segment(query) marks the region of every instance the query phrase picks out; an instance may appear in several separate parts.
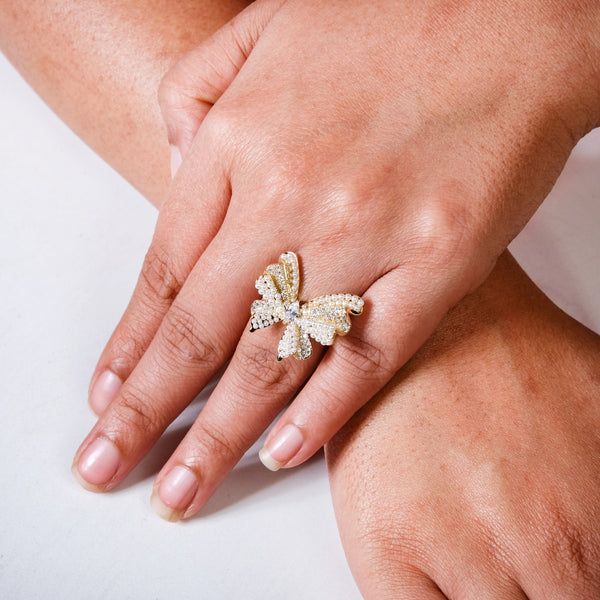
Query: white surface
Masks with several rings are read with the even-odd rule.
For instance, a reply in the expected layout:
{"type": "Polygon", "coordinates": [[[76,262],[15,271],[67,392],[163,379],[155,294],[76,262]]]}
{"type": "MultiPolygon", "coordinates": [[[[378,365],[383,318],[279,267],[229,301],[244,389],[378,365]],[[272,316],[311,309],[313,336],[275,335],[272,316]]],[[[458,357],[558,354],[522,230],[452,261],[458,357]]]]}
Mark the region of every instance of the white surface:
{"type": "Polygon", "coordinates": [[[35,96],[0,55],[0,341],[0,483],[0,598],[8,600],[57,599],[220,599],[359,599],[337,533],[322,455],[304,467],[283,473],[270,473],[258,461],[255,448],[223,485],[199,517],[184,524],[169,524],[154,516],[148,504],[154,477],[198,408],[196,403],[119,490],[104,496],[83,491],[70,475],[73,453],[95,420],[86,402],[88,381],[99,353],[127,303],[153,229],[156,211],[79,141],[35,96]]]}
{"type": "MultiPolygon", "coordinates": [[[[249,453],[198,518],[175,526],[154,517],[148,503],[153,477],[199,406],[193,406],[119,490],[104,496],[84,492],[69,475],[73,452],[94,422],[86,403],[88,380],[94,363],[128,299],[153,228],[155,211],[58,121],[0,56],[0,291],[0,424],[1,481],[0,506],[0,597],[12,600],[42,598],[131,599],[360,599],[344,559],[331,507],[323,457],[291,472],[272,474],[258,464],[254,452],[249,453]]],[[[513,247],[520,261],[556,302],[596,331],[600,331],[600,143],[600,131],[595,132],[578,148],[554,192],[513,247]]]]}

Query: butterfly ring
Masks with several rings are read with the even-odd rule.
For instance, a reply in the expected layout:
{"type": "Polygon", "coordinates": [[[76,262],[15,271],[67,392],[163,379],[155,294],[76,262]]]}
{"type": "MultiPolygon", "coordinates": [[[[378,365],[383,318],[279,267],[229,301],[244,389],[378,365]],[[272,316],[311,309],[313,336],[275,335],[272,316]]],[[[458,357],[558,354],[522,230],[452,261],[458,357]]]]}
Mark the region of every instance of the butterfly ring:
{"type": "Polygon", "coordinates": [[[263,299],[254,301],[251,307],[251,331],[255,331],[281,321],[287,325],[278,347],[277,361],[289,356],[302,360],[311,356],[312,348],[309,336],[326,346],[332,345],[336,334],[346,335],[351,327],[349,315],[358,315],[362,313],[364,302],[361,297],[349,294],[337,294],[321,296],[302,304],[298,300],[299,283],[300,279],[298,257],[292,252],[285,252],[280,257],[278,263],[269,265],[258,279],[255,285],[263,299]]]}

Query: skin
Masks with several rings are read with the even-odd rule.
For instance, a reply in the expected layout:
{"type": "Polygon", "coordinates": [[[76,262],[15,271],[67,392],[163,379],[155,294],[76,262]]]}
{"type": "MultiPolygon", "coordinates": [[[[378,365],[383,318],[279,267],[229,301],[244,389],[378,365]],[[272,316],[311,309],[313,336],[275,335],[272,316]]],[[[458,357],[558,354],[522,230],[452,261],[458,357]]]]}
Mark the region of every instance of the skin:
{"type": "Polygon", "coordinates": [[[132,0],[83,0],[73,3],[56,0],[43,0],[35,3],[2,2],[0,9],[0,46],[3,52],[44,100],[83,140],[158,207],[163,203],[170,183],[169,149],[157,99],[157,89],[164,75],[175,62],[249,4],[239,0],[166,2],[156,1],[151,4],[132,0]]]}
{"type": "Polygon", "coordinates": [[[157,512],[174,519],[194,514],[283,407],[294,400],[266,439],[266,452],[284,467],[299,465],[330,439],[358,408],[381,389],[435,329],[450,307],[482,283],[502,251],[550,190],[575,142],[600,121],[599,41],[600,5],[594,1],[517,1],[509,3],[440,2],[403,3],[381,0],[376,3],[260,0],[176,64],[160,85],[159,97],[177,167],[179,154],[184,158],[160,213],[152,245],[130,304],[101,357],[92,384],[92,396],[108,375],[113,382],[107,408],[76,454],[77,474],[90,489],[109,490],[122,481],[175,417],[229,358],[230,363],[202,414],[158,476],[154,499],[157,512]],[[280,328],[248,333],[248,308],[256,297],[255,278],[285,249],[300,254],[303,271],[302,300],[336,292],[361,294],[366,311],[325,354],[318,348],[309,361],[274,363],[280,328]],[[280,434],[290,432],[295,443],[281,444],[280,434]],[[175,493],[174,480],[182,475],[187,483],[175,493]]]}
{"type": "Polygon", "coordinates": [[[597,525],[600,515],[600,338],[563,313],[540,292],[507,254],[503,256],[484,285],[452,311],[425,346],[364,409],[361,410],[326,447],[333,501],[348,561],[364,597],[380,600],[429,599],[489,599],[590,600],[600,597],[600,535],[597,525]]]}
{"type": "MultiPolygon", "coordinates": [[[[366,598],[440,598],[442,591],[448,598],[554,598],[591,598],[598,592],[596,510],[598,503],[597,410],[592,400],[598,397],[599,339],[556,309],[541,295],[507,255],[500,260],[486,284],[452,311],[426,346],[361,413],[354,418],[327,447],[333,495],[345,550],[358,583],[366,598]],[[387,457],[374,464],[373,457],[387,457]]],[[[112,8],[114,47],[136,46],[125,73],[148,73],[134,89],[113,63],[107,65],[97,58],[107,41],[97,40],[98,48],[77,44],[79,54],[74,61],[72,38],[85,30],[55,16],[57,3],[39,3],[33,15],[26,6],[0,7],[2,47],[48,101],[95,148],[103,147],[103,155],[154,201],[167,194],[168,154],[155,97],[159,80],[180,52],[186,51],[218,24],[208,6],[193,5],[205,19],[192,40],[188,12],[165,7],[144,19],[135,19],[136,29],[131,28],[136,2],[114,4],[112,8]],[[105,119],[99,119],[88,90],[101,90],[104,100],[105,119]],[[48,68],[49,47],[58,64],[81,64],[81,73],[48,68]],[[129,124],[130,135],[115,136],[112,124],[129,124]],[[28,44],[23,43],[28,31],[38,32],[28,44]]],[[[96,2],[85,2],[70,14],[78,23],[85,23],[96,2]]]]}

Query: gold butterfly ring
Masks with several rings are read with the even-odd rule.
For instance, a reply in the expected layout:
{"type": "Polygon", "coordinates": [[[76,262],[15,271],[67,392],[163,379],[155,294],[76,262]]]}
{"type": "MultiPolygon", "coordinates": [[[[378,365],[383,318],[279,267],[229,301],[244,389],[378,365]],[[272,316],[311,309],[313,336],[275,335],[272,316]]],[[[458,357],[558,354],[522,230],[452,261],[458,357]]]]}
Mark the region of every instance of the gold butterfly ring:
{"type": "Polygon", "coordinates": [[[337,294],[321,296],[302,304],[298,300],[299,283],[300,279],[298,257],[292,252],[285,252],[280,257],[278,263],[269,265],[255,283],[262,299],[253,301],[251,308],[251,331],[255,331],[281,321],[287,325],[278,347],[278,361],[290,356],[303,360],[311,356],[312,348],[309,336],[326,346],[332,345],[336,334],[346,335],[351,327],[349,315],[358,315],[362,313],[364,302],[361,297],[349,294],[337,294]]]}

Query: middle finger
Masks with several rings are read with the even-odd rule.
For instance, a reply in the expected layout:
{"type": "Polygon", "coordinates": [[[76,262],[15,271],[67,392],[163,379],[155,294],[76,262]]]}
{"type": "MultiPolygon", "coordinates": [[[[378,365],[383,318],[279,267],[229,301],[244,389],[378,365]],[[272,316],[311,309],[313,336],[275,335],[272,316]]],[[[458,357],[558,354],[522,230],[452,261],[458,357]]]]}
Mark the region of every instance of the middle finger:
{"type": "Polygon", "coordinates": [[[84,487],[94,491],[106,491],[118,484],[148,451],[168,426],[200,391],[231,354],[247,321],[249,305],[254,294],[251,274],[259,271],[262,261],[261,252],[251,254],[238,251],[238,245],[218,234],[197,263],[178,296],[165,316],[159,329],[148,349],[112,403],[108,407],[76,453],[73,471],[84,487]]]}

